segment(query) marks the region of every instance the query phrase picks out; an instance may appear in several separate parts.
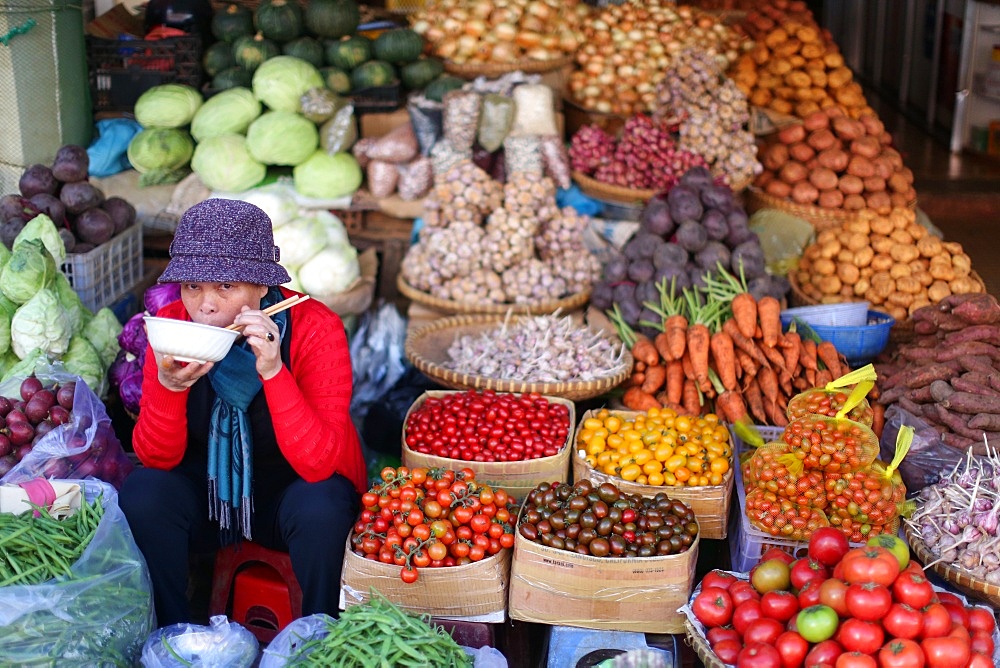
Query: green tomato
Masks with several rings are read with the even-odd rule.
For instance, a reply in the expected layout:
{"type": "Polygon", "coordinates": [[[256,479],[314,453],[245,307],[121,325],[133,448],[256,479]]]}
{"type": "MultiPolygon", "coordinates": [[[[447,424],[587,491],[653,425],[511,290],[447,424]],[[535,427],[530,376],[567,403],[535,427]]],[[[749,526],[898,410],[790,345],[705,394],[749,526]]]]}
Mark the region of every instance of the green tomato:
{"type": "Polygon", "coordinates": [[[866,544],[869,546],[876,546],[884,548],[891,552],[896,558],[899,563],[900,571],[903,571],[908,565],[910,558],[910,551],[905,541],[895,535],[881,534],[869,538],[866,544]]]}
{"type": "Polygon", "coordinates": [[[757,565],[751,574],[751,583],[756,591],[762,595],[771,591],[787,590],[791,587],[789,565],[780,559],[770,559],[757,565]]]}
{"type": "Polygon", "coordinates": [[[801,610],[796,617],[796,627],[800,635],[810,643],[818,643],[833,637],[837,630],[839,623],[838,615],[834,609],[825,605],[814,605],[801,610]]]}

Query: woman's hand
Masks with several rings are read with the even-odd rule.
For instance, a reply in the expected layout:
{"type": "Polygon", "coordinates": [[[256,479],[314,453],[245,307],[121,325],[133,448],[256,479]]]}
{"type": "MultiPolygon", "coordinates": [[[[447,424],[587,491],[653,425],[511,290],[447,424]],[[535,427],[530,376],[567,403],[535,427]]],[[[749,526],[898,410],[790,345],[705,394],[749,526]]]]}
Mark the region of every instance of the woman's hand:
{"type": "Polygon", "coordinates": [[[188,389],[200,378],[209,372],[214,366],[214,362],[197,363],[199,362],[183,363],[179,362],[172,356],[153,351],[157,365],[159,382],[167,389],[174,392],[178,392],[188,389]]]}
{"type": "Polygon", "coordinates": [[[267,380],[275,376],[281,370],[282,364],[280,353],[280,341],[278,328],[275,322],[260,310],[254,310],[244,305],[240,314],[234,319],[234,324],[243,326],[242,333],[247,340],[256,357],[256,368],[262,380],[267,380]]]}

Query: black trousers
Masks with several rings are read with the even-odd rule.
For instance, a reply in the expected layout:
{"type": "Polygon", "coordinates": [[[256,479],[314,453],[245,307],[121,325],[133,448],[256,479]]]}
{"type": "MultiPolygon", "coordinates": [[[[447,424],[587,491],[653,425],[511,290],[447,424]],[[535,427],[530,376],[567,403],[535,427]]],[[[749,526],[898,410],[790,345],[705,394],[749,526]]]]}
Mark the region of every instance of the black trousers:
{"type": "MultiPolygon", "coordinates": [[[[186,594],[189,571],[189,555],[193,552],[212,552],[220,546],[218,524],[208,519],[207,485],[178,470],[168,471],[139,467],[126,480],[120,492],[119,500],[137,544],[146,559],[151,575],[157,619],[160,626],[190,622],[189,604],[186,594]]],[[[294,572],[303,592],[303,616],[323,612],[335,617],[338,613],[340,578],[346,540],[359,512],[359,496],[348,479],[338,474],[325,481],[310,484],[299,478],[273,499],[255,499],[252,533],[253,541],[267,548],[289,552],[294,572]]]]}

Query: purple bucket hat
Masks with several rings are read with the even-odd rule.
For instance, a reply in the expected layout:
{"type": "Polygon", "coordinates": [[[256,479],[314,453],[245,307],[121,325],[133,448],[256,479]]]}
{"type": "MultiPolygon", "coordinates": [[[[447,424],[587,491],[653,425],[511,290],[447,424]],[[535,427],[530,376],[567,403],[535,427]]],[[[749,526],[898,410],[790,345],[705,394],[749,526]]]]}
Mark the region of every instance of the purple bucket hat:
{"type": "Polygon", "coordinates": [[[236,200],[213,198],[194,205],[185,212],[179,222],[169,249],[171,260],[157,282],[240,282],[271,286],[290,282],[290,276],[278,262],[280,258],[279,248],[274,245],[271,220],[263,210],[252,204],[236,200]]]}

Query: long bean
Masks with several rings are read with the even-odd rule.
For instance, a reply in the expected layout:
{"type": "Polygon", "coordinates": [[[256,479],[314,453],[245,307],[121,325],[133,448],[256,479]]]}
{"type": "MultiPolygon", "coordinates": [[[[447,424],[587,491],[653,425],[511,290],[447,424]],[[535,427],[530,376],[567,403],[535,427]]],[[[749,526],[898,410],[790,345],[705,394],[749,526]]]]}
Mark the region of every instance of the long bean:
{"type": "Polygon", "coordinates": [[[417,617],[399,608],[377,592],[373,592],[371,600],[367,603],[350,607],[328,625],[326,636],[312,639],[300,645],[288,659],[290,665],[363,667],[380,666],[449,667],[464,668],[472,665],[471,659],[443,629],[429,625],[428,617],[417,617]]]}

